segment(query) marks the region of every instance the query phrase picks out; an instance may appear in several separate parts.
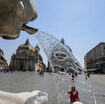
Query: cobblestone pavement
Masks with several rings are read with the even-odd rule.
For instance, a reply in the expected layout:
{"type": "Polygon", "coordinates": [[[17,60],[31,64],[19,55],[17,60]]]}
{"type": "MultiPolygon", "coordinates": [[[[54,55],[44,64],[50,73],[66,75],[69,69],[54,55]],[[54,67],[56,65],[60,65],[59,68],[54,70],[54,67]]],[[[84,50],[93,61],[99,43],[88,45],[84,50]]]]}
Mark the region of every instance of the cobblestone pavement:
{"type": "Polygon", "coordinates": [[[70,76],[68,76],[62,75],[62,77],[58,75],[57,76],[59,77],[56,77],[56,82],[58,79],[58,83],[57,81],[59,87],[57,88],[61,88],[59,90],[59,94],[60,104],[69,104],[69,100],[67,92],[66,94],[65,91],[69,90],[72,85],[75,85],[79,92],[80,100],[83,104],[105,104],[105,76],[103,75],[91,75],[91,78],[86,80],[84,75],[80,75],[76,78],[75,79],[74,84],[71,80],[70,76]],[[60,79],[60,84],[59,82],[60,79]]]}
{"type": "Polygon", "coordinates": [[[91,77],[89,81],[90,85],[91,84],[96,97],[97,103],[95,104],[105,104],[105,75],[91,75],[91,77]]]}
{"type": "Polygon", "coordinates": [[[75,79],[74,83],[72,82],[71,81],[71,76],[66,74],[61,75],[55,74],[50,74],[46,73],[43,77],[39,76],[38,73],[30,72],[16,72],[12,73],[8,72],[10,73],[0,73],[0,90],[12,92],[21,92],[26,91],[41,90],[47,92],[49,96],[49,99],[48,104],[71,104],[68,102],[70,102],[68,93],[67,93],[69,89],[70,89],[72,85],[75,85],[79,92],[80,100],[84,104],[105,104],[105,75],[91,75],[90,79],[85,80],[85,76],[84,75],[80,75],[76,78],[75,79]]]}

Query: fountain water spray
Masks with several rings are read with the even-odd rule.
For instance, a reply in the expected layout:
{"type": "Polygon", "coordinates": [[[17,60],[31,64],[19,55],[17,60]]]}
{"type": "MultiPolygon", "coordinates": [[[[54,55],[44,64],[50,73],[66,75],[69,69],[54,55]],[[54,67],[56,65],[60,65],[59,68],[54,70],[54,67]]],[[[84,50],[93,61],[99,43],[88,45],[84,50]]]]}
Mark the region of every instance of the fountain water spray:
{"type": "MultiPolygon", "coordinates": [[[[72,73],[77,73],[77,70],[78,72],[81,68],[82,70],[82,68],[79,63],[74,56],[72,52],[71,48],[63,44],[57,39],[53,36],[49,34],[42,31],[38,31],[35,35],[34,33],[35,37],[39,40],[39,42],[43,48],[45,53],[46,53],[48,60],[50,63],[52,70],[55,72],[61,71],[68,72],[68,71],[72,73]]],[[[61,75],[55,74],[54,75],[54,79],[55,85],[57,89],[58,95],[58,103],[61,104],[67,104],[69,103],[69,99],[66,98],[68,98],[67,95],[68,97],[67,93],[65,94],[64,94],[67,89],[68,91],[69,81],[65,81],[65,77],[64,79],[61,75]],[[68,85],[65,84],[67,83],[68,85]],[[65,87],[66,86],[68,87],[65,87]]],[[[65,74],[67,74],[66,72],[65,74]]]]}
{"type": "Polygon", "coordinates": [[[74,56],[72,52],[71,48],[63,44],[57,39],[53,36],[49,34],[42,31],[38,31],[35,35],[35,36],[39,41],[39,42],[43,48],[47,56],[48,60],[50,63],[53,70],[54,71],[56,72],[61,71],[66,71],[66,72],[68,71],[72,73],[76,73],[78,71],[82,70],[82,68],[79,63],[74,56]]]}

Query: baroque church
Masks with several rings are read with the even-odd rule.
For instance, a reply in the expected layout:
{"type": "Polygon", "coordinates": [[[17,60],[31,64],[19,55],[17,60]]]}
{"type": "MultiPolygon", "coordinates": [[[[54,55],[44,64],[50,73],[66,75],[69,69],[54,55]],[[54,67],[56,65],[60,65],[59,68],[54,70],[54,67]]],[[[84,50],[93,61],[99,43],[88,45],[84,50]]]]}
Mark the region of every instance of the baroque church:
{"type": "Polygon", "coordinates": [[[16,51],[16,54],[13,54],[11,57],[10,65],[9,66],[9,70],[14,71],[33,71],[46,70],[46,67],[44,63],[43,62],[42,56],[41,56],[39,52],[40,50],[39,46],[37,44],[35,48],[31,45],[30,44],[29,39],[27,39],[25,43],[19,46],[16,51]]]}

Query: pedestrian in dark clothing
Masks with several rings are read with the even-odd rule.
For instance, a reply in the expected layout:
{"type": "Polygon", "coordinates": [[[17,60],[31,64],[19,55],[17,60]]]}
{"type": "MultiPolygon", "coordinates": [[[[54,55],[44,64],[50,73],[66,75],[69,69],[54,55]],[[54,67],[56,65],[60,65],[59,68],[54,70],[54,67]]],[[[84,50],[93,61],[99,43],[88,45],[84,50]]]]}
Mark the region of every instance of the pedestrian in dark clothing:
{"type": "Polygon", "coordinates": [[[88,78],[90,78],[90,73],[87,74],[88,78]]]}
{"type": "Polygon", "coordinates": [[[75,74],[76,78],[78,75],[76,72],[75,74]]]}
{"type": "Polygon", "coordinates": [[[87,80],[87,75],[85,75],[85,79],[87,80]]]}
{"type": "Polygon", "coordinates": [[[71,81],[74,82],[74,79],[75,77],[73,73],[71,76],[71,81]]]}

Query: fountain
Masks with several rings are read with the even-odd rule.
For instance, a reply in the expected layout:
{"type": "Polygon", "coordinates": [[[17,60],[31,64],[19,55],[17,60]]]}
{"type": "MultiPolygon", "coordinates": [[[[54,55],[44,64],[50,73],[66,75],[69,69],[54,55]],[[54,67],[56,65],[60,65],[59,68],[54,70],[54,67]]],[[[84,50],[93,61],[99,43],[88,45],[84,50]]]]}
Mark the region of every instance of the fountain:
{"type": "Polygon", "coordinates": [[[49,61],[54,72],[62,71],[67,72],[76,73],[81,70],[82,70],[82,68],[79,63],[74,56],[72,52],[71,48],[63,44],[57,39],[52,35],[49,34],[41,31],[38,31],[35,35],[35,36],[39,41],[39,42],[43,48],[47,56],[48,60],[49,61]]]}
{"type": "Polygon", "coordinates": [[[37,32],[38,36],[37,34],[36,36],[40,42],[46,54],[51,65],[55,72],[59,69],[59,70],[66,71],[76,72],[76,71],[81,69],[81,67],[79,63],[75,58],[72,53],[71,49],[67,46],[63,44],[58,40],[54,37],[44,32],[38,31],[38,29],[33,28],[26,25],[28,22],[33,20],[37,18],[37,14],[35,5],[34,0],[0,0],[0,37],[1,37],[5,39],[15,39],[19,36],[20,30],[22,30],[28,32],[29,34],[33,34],[37,32]]]}
{"type": "MultiPolygon", "coordinates": [[[[28,32],[30,34],[34,34],[36,38],[40,41],[39,42],[43,48],[47,56],[48,60],[49,61],[52,68],[54,72],[62,71],[67,72],[73,73],[77,73],[82,70],[82,68],[79,63],[74,56],[72,52],[71,48],[66,45],[62,43],[52,35],[46,33],[42,31],[38,31],[38,29],[33,28],[26,25],[28,22],[33,20],[37,18],[37,14],[34,2],[34,0],[0,0],[0,37],[4,38],[5,39],[16,39],[19,35],[21,30],[28,32]],[[33,33],[37,33],[35,34],[33,33]]],[[[65,90],[67,90],[68,86],[68,85],[65,84],[69,84],[68,80],[64,80],[67,79],[62,77],[62,76],[55,74],[54,75],[54,79],[55,83],[58,93],[58,100],[59,104],[65,104],[69,103],[69,100],[65,98],[64,97],[63,95],[65,90]],[[57,80],[58,78],[58,81],[61,80],[60,82],[57,82],[57,80]],[[65,88],[65,86],[67,86],[66,89],[65,88]]],[[[68,96],[67,93],[65,96],[68,96]]]]}
{"type": "Polygon", "coordinates": [[[20,32],[20,30],[22,30],[28,32],[29,34],[33,34],[33,33],[37,32],[38,29],[35,29],[27,26],[26,24],[30,21],[32,21],[36,19],[37,18],[37,14],[35,5],[34,0],[0,0],[0,37],[1,37],[5,39],[15,39],[19,36],[20,32]]]}
{"type": "Polygon", "coordinates": [[[11,104],[9,103],[14,104],[46,104],[46,103],[48,100],[48,94],[47,93],[42,91],[36,90],[37,91],[30,92],[26,92],[16,93],[12,93],[1,91],[0,92],[0,103],[5,104],[11,104]]]}
{"type": "Polygon", "coordinates": [[[34,0],[15,0],[0,0],[0,37],[1,37],[5,39],[14,39],[18,37],[21,29],[22,30],[28,32],[29,34],[33,34],[37,32],[38,35],[36,35],[46,54],[51,65],[55,72],[59,69],[59,70],[66,71],[76,72],[76,71],[81,69],[81,67],[79,63],[75,58],[72,53],[71,49],[67,46],[59,42],[56,38],[52,36],[47,34],[47,33],[42,32],[37,29],[30,27],[29,27],[26,25],[28,22],[33,20],[37,18],[37,14],[35,5],[34,0]]]}
{"type": "MultiPolygon", "coordinates": [[[[53,72],[58,73],[59,71],[63,71],[64,73],[62,74],[64,74],[70,78],[71,77],[67,75],[67,72],[73,73],[73,74],[77,73],[82,70],[82,68],[79,63],[74,56],[72,52],[71,48],[64,44],[64,42],[62,42],[57,39],[52,35],[49,34],[42,31],[39,31],[34,34],[35,36],[39,41],[39,42],[43,48],[45,53],[52,68],[53,72]]],[[[61,104],[67,104],[69,103],[68,94],[64,92],[67,91],[69,86],[70,86],[69,80],[68,79],[67,81],[65,77],[64,79],[62,75],[54,74],[53,73],[54,77],[54,79],[53,77],[55,84],[58,94],[58,103],[61,104]]]]}

